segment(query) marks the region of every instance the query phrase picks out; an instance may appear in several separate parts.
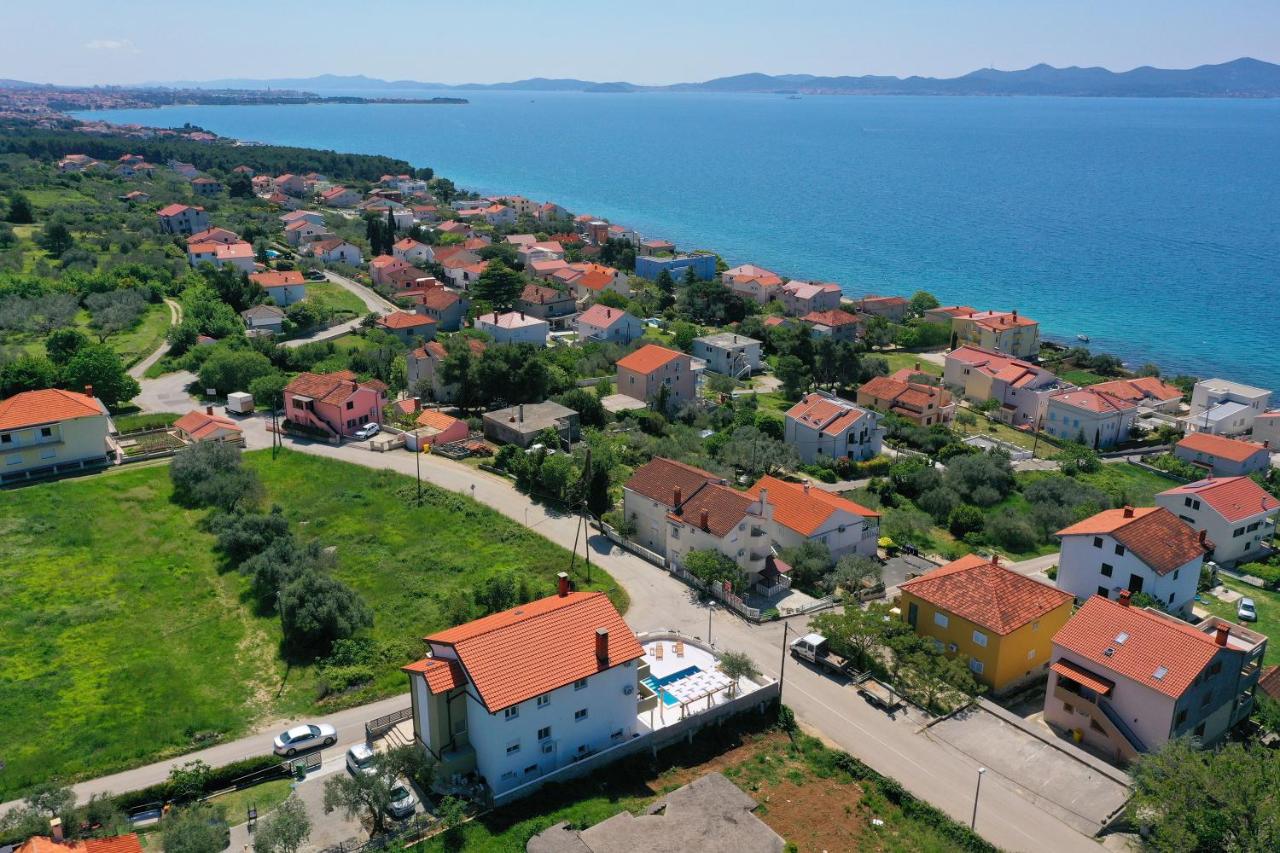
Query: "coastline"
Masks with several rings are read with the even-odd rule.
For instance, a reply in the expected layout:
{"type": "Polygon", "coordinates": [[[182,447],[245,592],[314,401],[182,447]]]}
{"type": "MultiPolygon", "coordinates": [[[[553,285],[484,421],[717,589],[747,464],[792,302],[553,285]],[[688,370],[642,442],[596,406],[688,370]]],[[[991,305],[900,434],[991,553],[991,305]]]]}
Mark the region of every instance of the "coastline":
{"type": "MultiPolygon", "coordinates": [[[[1132,369],[1150,361],[1159,364],[1166,375],[1177,373],[1232,376],[1255,382],[1267,382],[1272,371],[1265,364],[1244,375],[1211,347],[1212,338],[1222,333],[1209,323],[1191,326],[1180,322],[1164,325],[1158,315],[1132,317],[1129,325],[1147,323],[1147,335],[1125,338],[1103,325],[1115,316],[1115,306],[1097,315],[1098,326],[1076,318],[1060,316],[1046,306],[1080,301],[1073,294],[1063,297],[1068,282],[1046,286],[1028,286],[969,271],[959,259],[952,268],[927,272],[903,287],[889,283],[879,289],[856,282],[873,278],[865,275],[837,278],[845,295],[855,299],[870,293],[908,295],[916,289],[933,292],[946,304],[960,303],[995,309],[1017,308],[1040,321],[1043,339],[1069,347],[1081,345],[1075,338],[1082,333],[1090,336],[1089,348],[1118,356],[1132,369]],[[1159,347],[1159,342],[1175,335],[1182,337],[1182,350],[1206,355],[1189,359],[1159,347]],[[1206,336],[1203,348],[1186,339],[1199,331],[1206,336]],[[995,298],[988,294],[1002,289],[1007,295],[995,298]]],[[[757,263],[798,279],[827,279],[822,272],[806,271],[804,255],[796,256],[795,247],[766,239],[742,238],[756,248],[746,250],[702,239],[695,219],[675,207],[665,211],[670,222],[652,226],[652,210],[647,214],[631,210],[625,193],[612,194],[608,203],[597,204],[547,190],[535,180],[525,185],[498,177],[480,180],[446,160],[428,161],[372,139],[363,147],[337,142],[333,145],[282,137],[267,130],[253,138],[259,141],[325,150],[334,147],[359,153],[402,157],[417,165],[434,165],[443,176],[456,176],[459,185],[485,194],[520,193],[533,198],[553,200],[577,211],[599,214],[612,221],[625,223],[648,235],[672,239],[682,247],[706,249],[720,253],[730,264],[757,263]]],[[[1028,269],[1027,277],[1054,281],[1043,269],[1028,269]]],[[[75,113],[70,115],[102,122],[101,112],[75,113]]],[[[1145,304],[1146,293],[1130,293],[1131,302],[1145,304]]],[[[1105,269],[1097,278],[1106,277],[1105,269]]]]}

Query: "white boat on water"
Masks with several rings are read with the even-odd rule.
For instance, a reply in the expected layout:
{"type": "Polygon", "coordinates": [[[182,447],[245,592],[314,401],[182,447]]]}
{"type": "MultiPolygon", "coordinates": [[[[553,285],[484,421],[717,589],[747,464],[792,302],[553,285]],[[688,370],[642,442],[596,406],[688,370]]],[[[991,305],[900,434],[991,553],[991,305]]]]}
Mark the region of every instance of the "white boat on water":
{"type": "Polygon", "coordinates": [[[1089,336],[1084,334],[1077,334],[1076,337],[1077,340],[1083,342],[1088,343],[1090,340],[1089,336]]]}

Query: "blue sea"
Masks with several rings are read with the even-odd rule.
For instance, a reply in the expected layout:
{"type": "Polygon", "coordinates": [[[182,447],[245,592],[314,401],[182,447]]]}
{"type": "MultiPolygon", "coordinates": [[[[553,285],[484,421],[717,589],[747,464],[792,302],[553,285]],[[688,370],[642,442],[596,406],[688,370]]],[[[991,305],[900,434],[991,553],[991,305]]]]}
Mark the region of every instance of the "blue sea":
{"type": "Polygon", "coordinates": [[[714,248],[731,263],[754,262],[791,277],[838,281],[851,296],[931,291],[944,302],[1020,311],[1039,320],[1046,336],[1069,340],[1086,333],[1096,350],[1114,352],[1133,365],[1156,360],[1167,371],[1215,375],[1280,389],[1280,100],[1234,100],[897,97],[802,97],[758,95],[469,92],[466,106],[344,105],[173,108],[83,114],[112,121],[171,126],[189,122],[241,139],[398,156],[476,190],[516,193],[631,225],[645,234],[673,239],[681,248],[714,248]]]}

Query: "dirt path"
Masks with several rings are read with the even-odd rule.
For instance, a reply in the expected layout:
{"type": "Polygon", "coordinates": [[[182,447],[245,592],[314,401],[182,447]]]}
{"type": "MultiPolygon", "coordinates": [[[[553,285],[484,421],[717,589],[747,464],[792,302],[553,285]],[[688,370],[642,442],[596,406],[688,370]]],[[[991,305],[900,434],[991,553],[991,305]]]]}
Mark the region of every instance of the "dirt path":
{"type": "MultiPolygon", "coordinates": [[[[167,339],[154,351],[129,369],[129,376],[141,381],[146,371],[169,351],[170,346],[167,339]]],[[[171,326],[179,325],[182,321],[183,317],[181,305],[175,300],[166,297],[165,302],[169,309],[171,318],[171,326]]]]}

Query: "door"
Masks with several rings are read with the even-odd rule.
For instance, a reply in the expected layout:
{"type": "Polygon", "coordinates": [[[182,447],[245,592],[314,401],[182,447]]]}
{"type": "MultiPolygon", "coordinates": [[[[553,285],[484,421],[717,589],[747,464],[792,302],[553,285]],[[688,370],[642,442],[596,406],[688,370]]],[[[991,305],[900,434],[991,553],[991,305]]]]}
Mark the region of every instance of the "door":
{"type": "Polygon", "coordinates": [[[916,627],[918,616],[918,607],[916,603],[913,602],[909,604],[908,611],[908,623],[913,629],[916,627]]]}
{"type": "Polygon", "coordinates": [[[1143,586],[1143,578],[1136,574],[1131,574],[1128,588],[1131,594],[1136,594],[1142,592],[1143,586]]]}

